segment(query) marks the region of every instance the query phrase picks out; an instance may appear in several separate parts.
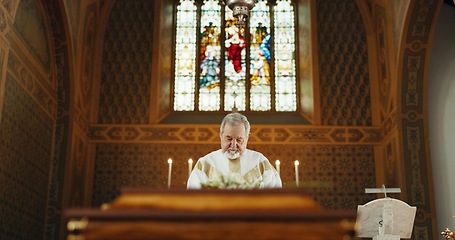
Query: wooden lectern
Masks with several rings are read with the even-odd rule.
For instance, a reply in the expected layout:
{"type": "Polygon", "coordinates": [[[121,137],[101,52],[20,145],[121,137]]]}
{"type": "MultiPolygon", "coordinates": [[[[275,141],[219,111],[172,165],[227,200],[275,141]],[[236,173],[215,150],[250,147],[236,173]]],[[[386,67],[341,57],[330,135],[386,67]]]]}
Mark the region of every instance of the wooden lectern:
{"type": "Polygon", "coordinates": [[[116,199],[103,209],[70,209],[65,212],[68,229],[67,240],[96,240],[107,239],[111,240],[186,239],[202,240],[207,239],[273,239],[342,240],[355,239],[355,227],[356,211],[333,211],[323,210],[300,190],[296,189],[242,190],[173,190],[159,191],[140,189],[126,190],[116,199]]]}

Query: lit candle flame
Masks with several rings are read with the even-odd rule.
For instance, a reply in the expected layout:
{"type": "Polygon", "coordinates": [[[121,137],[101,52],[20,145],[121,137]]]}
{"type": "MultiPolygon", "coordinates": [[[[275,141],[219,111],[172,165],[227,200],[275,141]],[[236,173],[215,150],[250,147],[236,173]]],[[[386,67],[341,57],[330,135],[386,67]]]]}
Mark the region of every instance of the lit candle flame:
{"type": "Polygon", "coordinates": [[[168,190],[170,188],[171,184],[171,180],[172,164],[172,160],[170,157],[168,160],[169,167],[168,176],[168,185],[167,183],[168,190]]]}
{"type": "Polygon", "coordinates": [[[295,175],[296,183],[296,187],[299,187],[299,170],[298,172],[299,161],[297,160],[296,159],[294,163],[295,165],[295,175]]]}
{"type": "Polygon", "coordinates": [[[276,166],[276,169],[279,175],[280,175],[280,160],[276,160],[275,162],[276,166]]]}
{"type": "Polygon", "coordinates": [[[188,178],[191,174],[192,170],[193,160],[190,158],[188,161],[188,178]]]}

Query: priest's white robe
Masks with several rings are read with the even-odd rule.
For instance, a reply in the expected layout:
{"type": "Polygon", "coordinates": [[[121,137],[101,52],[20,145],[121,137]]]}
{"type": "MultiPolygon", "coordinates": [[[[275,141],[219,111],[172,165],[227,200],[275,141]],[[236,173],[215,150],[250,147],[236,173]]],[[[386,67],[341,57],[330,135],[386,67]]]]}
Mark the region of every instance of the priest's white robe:
{"type": "Polygon", "coordinates": [[[201,189],[201,184],[219,180],[222,176],[227,177],[234,175],[240,176],[240,178],[248,183],[255,183],[260,182],[259,188],[282,188],[282,183],[281,179],[275,168],[271,164],[269,160],[261,153],[256,151],[247,149],[240,158],[231,160],[224,156],[221,149],[214,151],[199,159],[196,164],[188,179],[187,184],[187,189],[201,189]]]}

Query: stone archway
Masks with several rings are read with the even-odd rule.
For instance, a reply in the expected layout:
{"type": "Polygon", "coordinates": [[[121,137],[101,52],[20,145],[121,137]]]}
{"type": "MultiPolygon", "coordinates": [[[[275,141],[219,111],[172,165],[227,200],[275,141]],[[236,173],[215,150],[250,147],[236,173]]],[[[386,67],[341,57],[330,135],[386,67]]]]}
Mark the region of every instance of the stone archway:
{"type": "Polygon", "coordinates": [[[402,150],[401,158],[407,187],[406,191],[407,201],[410,205],[417,207],[413,239],[437,239],[439,234],[436,228],[436,213],[432,183],[431,164],[427,133],[426,88],[425,89],[428,73],[428,62],[434,24],[437,18],[438,9],[441,7],[442,1],[411,1],[402,39],[398,61],[398,92],[398,124],[402,150]]]}

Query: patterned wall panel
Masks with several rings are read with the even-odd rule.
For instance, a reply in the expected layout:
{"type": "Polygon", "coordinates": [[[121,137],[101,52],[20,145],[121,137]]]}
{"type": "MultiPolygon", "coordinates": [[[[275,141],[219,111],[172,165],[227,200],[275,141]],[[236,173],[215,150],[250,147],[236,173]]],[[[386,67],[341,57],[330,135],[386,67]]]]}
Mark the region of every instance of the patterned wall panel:
{"type": "Polygon", "coordinates": [[[321,121],[323,125],[352,126],[368,126],[372,125],[371,112],[370,93],[367,46],[365,27],[355,1],[334,0],[332,1],[317,1],[318,48],[320,79],[321,109],[321,121]]]}
{"type": "Polygon", "coordinates": [[[0,35],[3,36],[6,32],[8,24],[7,25],[8,18],[7,20],[8,16],[5,12],[6,11],[0,10],[0,35]]]}
{"type": "Polygon", "coordinates": [[[428,150],[429,148],[426,125],[427,118],[424,109],[426,103],[424,97],[426,93],[425,84],[426,86],[427,69],[426,65],[429,55],[429,42],[432,31],[431,27],[437,19],[435,15],[437,7],[443,2],[437,1],[411,1],[410,8],[410,17],[407,30],[404,34],[404,45],[401,52],[403,61],[400,65],[401,67],[402,76],[399,76],[402,92],[399,93],[401,108],[399,113],[402,121],[401,135],[403,139],[403,160],[406,171],[405,176],[408,187],[407,192],[409,204],[418,207],[414,228],[413,238],[421,240],[436,239],[439,234],[432,226],[436,226],[434,201],[432,193],[433,189],[431,177],[431,163],[428,150]]]}
{"type": "Polygon", "coordinates": [[[0,209],[0,239],[38,239],[44,236],[50,161],[51,157],[51,149],[53,133],[53,120],[35,101],[11,76],[7,75],[0,129],[0,209]]]}
{"type": "Polygon", "coordinates": [[[299,179],[301,182],[299,186],[305,188],[310,196],[323,207],[329,209],[356,209],[358,204],[364,204],[375,197],[364,193],[364,187],[376,187],[373,147],[368,145],[362,146],[347,145],[343,146],[319,145],[308,145],[302,144],[298,145],[283,145],[279,144],[271,145],[265,145],[249,144],[250,148],[260,151],[271,160],[273,166],[276,159],[280,160],[280,170],[284,186],[292,188],[295,187],[295,170],[294,161],[299,160],[299,179]]]}
{"type": "Polygon", "coordinates": [[[98,123],[106,123],[143,124],[148,123],[149,115],[150,95],[151,55],[152,49],[153,1],[143,0],[139,1],[117,1],[111,13],[106,31],[104,42],[102,74],[100,94],[99,113],[98,123]]]}
{"type": "Polygon", "coordinates": [[[46,22],[42,15],[39,7],[36,1],[32,0],[20,0],[20,2],[16,13],[16,17],[14,21],[14,27],[18,34],[22,37],[22,41],[27,44],[27,48],[34,54],[34,56],[46,70],[48,72],[50,71],[51,59],[49,53],[49,48],[46,35],[47,33],[46,22]]]}
{"type": "Polygon", "coordinates": [[[396,106],[393,103],[391,98],[396,96],[392,94],[392,86],[393,82],[390,75],[389,63],[390,65],[391,52],[393,52],[393,46],[389,46],[388,41],[388,28],[391,27],[387,25],[386,12],[383,7],[378,5],[374,5],[374,11],[375,15],[374,20],[375,27],[376,32],[375,32],[378,51],[377,57],[378,67],[377,65],[378,71],[379,102],[378,109],[381,117],[380,122],[383,122],[385,119],[396,106]]]}
{"type": "Polygon", "coordinates": [[[71,195],[68,205],[70,207],[80,207],[84,206],[86,198],[86,192],[87,190],[85,186],[87,184],[88,176],[87,177],[88,168],[89,146],[87,138],[81,130],[76,128],[73,132],[73,135],[71,140],[72,144],[71,149],[71,159],[66,162],[70,165],[71,172],[70,174],[71,178],[65,179],[71,183],[67,185],[70,190],[68,191],[71,195]]]}
{"type": "Polygon", "coordinates": [[[3,0],[1,3],[6,11],[10,14],[8,15],[14,16],[16,8],[15,10],[15,8],[19,2],[20,1],[10,0],[3,0]]]}
{"type": "MultiPolygon", "coordinates": [[[[294,161],[298,159],[300,163],[299,178],[301,187],[306,189],[309,195],[327,209],[356,209],[358,204],[364,204],[376,196],[364,194],[364,187],[375,187],[373,151],[372,146],[358,146],[348,145],[344,146],[304,145],[287,145],[279,144],[271,145],[249,144],[249,148],[262,152],[275,166],[275,160],[279,159],[281,163],[281,175],[285,188],[295,188],[295,174],[294,161]]],[[[167,189],[168,173],[168,158],[173,158],[171,182],[171,188],[185,188],[188,175],[188,158],[196,159],[214,150],[219,149],[219,144],[125,144],[103,143],[97,145],[93,203],[95,207],[111,201],[120,194],[121,189],[129,187],[143,187],[159,189],[167,189]]]]}
{"type": "MultiPolygon", "coordinates": [[[[6,51],[7,53],[7,47],[4,47],[4,43],[3,39],[0,39],[0,76],[4,76],[6,75],[7,63],[7,56],[6,51]]],[[[1,115],[3,106],[4,89],[5,83],[5,78],[1,77],[0,78],[0,117],[1,115]]],[[[1,117],[0,118],[0,125],[1,123],[1,117]]]]}
{"type": "Polygon", "coordinates": [[[68,154],[67,150],[69,138],[70,126],[70,90],[70,70],[71,66],[69,58],[70,47],[66,39],[65,22],[62,17],[60,10],[59,1],[46,1],[45,4],[49,19],[50,30],[53,38],[53,58],[55,58],[55,64],[54,66],[56,86],[55,96],[57,105],[56,110],[55,131],[54,133],[52,158],[48,190],[47,208],[46,211],[47,215],[45,233],[45,239],[50,240],[62,239],[63,233],[62,229],[66,225],[61,222],[64,189],[66,160],[68,154]]]}
{"type": "Polygon", "coordinates": [[[146,187],[159,189],[163,189],[167,187],[168,166],[167,159],[172,158],[173,160],[171,184],[173,188],[183,188],[188,176],[188,159],[191,158],[195,159],[215,149],[219,148],[219,145],[208,145],[188,144],[184,145],[172,144],[113,144],[105,143],[97,145],[95,168],[95,175],[93,195],[93,205],[98,206],[103,203],[109,202],[118,195],[123,187],[146,187]]]}
{"type": "Polygon", "coordinates": [[[95,56],[101,52],[96,49],[96,40],[95,42],[96,32],[100,30],[97,27],[97,22],[99,21],[97,11],[99,11],[98,4],[94,3],[86,6],[84,21],[84,26],[82,46],[82,55],[80,66],[81,69],[78,81],[75,81],[74,86],[74,97],[76,112],[76,124],[86,132],[87,132],[89,123],[90,115],[92,111],[93,102],[97,95],[94,91],[94,83],[96,82],[94,79],[94,69],[96,69],[94,62],[96,58],[95,56]]]}
{"type": "Polygon", "coordinates": [[[8,62],[8,69],[12,77],[18,81],[18,82],[29,95],[45,110],[47,114],[53,118],[55,118],[56,112],[56,104],[55,97],[50,89],[45,86],[46,79],[42,76],[38,75],[36,72],[29,68],[32,64],[26,60],[21,59],[28,59],[24,54],[18,53],[22,56],[18,56],[13,53],[9,55],[8,62]]]}

